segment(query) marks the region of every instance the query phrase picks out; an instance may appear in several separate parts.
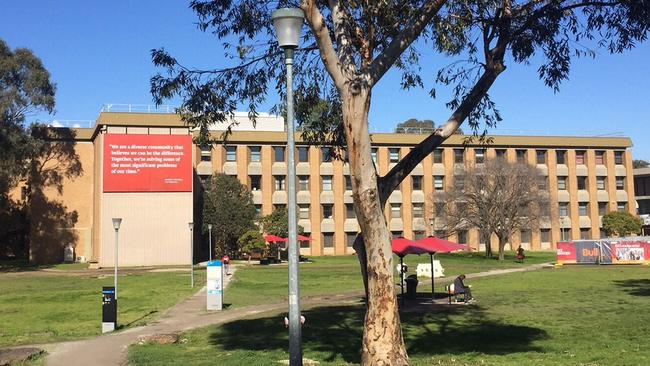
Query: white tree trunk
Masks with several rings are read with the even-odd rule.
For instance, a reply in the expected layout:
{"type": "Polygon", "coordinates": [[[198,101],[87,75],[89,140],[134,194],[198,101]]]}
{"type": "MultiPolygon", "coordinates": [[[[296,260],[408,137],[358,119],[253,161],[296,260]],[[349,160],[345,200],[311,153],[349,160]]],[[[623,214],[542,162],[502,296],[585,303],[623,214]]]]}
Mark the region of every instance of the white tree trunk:
{"type": "Polygon", "coordinates": [[[356,215],[363,235],[367,255],[368,301],[362,345],[361,365],[408,365],[409,361],[403,341],[395,292],[392,265],[392,253],[389,233],[378,193],[377,178],[371,155],[371,145],[367,120],[370,99],[369,92],[363,90],[362,93],[343,99],[343,113],[356,215]]]}

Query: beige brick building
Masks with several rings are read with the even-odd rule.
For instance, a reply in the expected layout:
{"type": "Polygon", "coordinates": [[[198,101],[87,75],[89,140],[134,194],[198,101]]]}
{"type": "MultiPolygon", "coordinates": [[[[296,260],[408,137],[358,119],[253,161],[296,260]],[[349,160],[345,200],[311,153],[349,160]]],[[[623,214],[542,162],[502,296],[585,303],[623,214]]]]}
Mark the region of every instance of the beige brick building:
{"type": "MultiPolygon", "coordinates": [[[[187,135],[192,132],[173,114],[103,112],[99,115],[94,129],[77,129],[76,148],[84,169],[83,176],[67,183],[60,198],[68,209],[77,211],[80,218],[73,229],[77,234],[75,255],[107,265],[112,263],[113,230],[110,224],[110,217],[121,216],[125,219],[120,234],[126,244],[120,255],[120,263],[132,265],[188,263],[189,259],[189,231],[187,225],[197,214],[200,185],[217,172],[235,176],[252,190],[255,205],[261,215],[267,215],[276,207],[287,205],[285,132],[277,129],[278,119],[267,115],[262,118],[255,131],[234,131],[226,145],[218,144],[203,150],[194,145],[192,154],[194,181],[192,192],[111,193],[102,191],[102,166],[103,139],[106,134],[168,134],[187,135]]],[[[600,137],[501,136],[494,136],[490,146],[463,145],[462,136],[451,136],[441,148],[422,161],[391,196],[386,206],[385,213],[391,233],[413,239],[437,233],[440,224],[434,217],[433,192],[449,186],[457,169],[497,156],[504,156],[511,161],[523,161],[538,167],[546,176],[552,204],[550,221],[516,235],[511,244],[534,250],[554,249],[556,242],[565,239],[600,238],[601,217],[606,211],[621,210],[635,213],[631,144],[630,138],[600,137]]],[[[341,255],[354,253],[351,245],[359,227],[354,215],[348,165],[342,161],[329,159],[326,148],[306,146],[297,134],[296,158],[298,223],[313,240],[301,243],[301,253],[309,255],[341,255]]],[[[373,157],[380,175],[384,174],[426,135],[373,133],[373,157]]],[[[449,238],[478,249],[484,248],[476,229],[449,238]]],[[[214,139],[220,138],[222,131],[212,131],[214,139]]]]}

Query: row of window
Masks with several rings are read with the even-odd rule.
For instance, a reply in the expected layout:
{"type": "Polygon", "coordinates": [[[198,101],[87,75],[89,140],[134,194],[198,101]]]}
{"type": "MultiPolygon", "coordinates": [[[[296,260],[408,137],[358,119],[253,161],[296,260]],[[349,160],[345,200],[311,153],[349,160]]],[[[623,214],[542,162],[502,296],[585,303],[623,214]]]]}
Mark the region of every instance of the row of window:
{"type": "MultiPolygon", "coordinates": [[[[566,217],[570,216],[569,203],[567,202],[558,202],[558,212],[560,217],[566,217]]],[[[579,216],[589,216],[589,202],[578,202],[578,212],[579,216]]],[[[601,216],[605,215],[609,210],[609,203],[605,202],[598,202],[598,215],[601,216]]],[[[623,212],[627,211],[627,202],[617,202],[617,210],[623,212]]]]}
{"type": "MultiPolygon", "coordinates": [[[[261,162],[261,146],[249,146],[249,162],[261,162]]],[[[273,152],[274,162],[285,162],[286,155],[284,146],[273,146],[273,152]]],[[[309,147],[303,146],[297,148],[297,154],[298,162],[309,162],[309,147]]],[[[237,162],[237,146],[226,146],[226,162],[237,162]]],[[[390,163],[397,163],[401,157],[401,148],[388,148],[390,163]]],[[[333,158],[332,148],[328,147],[321,147],[321,162],[330,162],[333,158]]],[[[465,159],[465,149],[453,148],[454,163],[464,163],[465,159]]],[[[475,155],[475,163],[480,164],[485,163],[486,153],[486,149],[474,149],[475,155]]],[[[529,150],[523,149],[516,149],[515,152],[517,162],[524,163],[528,161],[527,156],[529,150]]],[[[586,150],[576,150],[575,155],[575,163],[583,166],[586,162],[586,150]]],[[[537,164],[547,164],[547,150],[535,150],[537,164]]],[[[556,164],[567,164],[567,150],[556,150],[556,164]]],[[[605,165],[605,150],[595,150],[595,165],[605,165]]],[[[432,152],[433,163],[443,164],[443,158],[444,150],[437,149],[432,152]]],[[[619,165],[623,164],[624,151],[614,151],[614,164],[619,165]]],[[[495,149],[496,157],[506,157],[507,149],[495,149]]],[[[201,153],[202,160],[207,161],[211,159],[208,149],[204,149],[207,154],[201,153]]],[[[372,148],[372,157],[376,164],[378,148],[372,148]]]]}
{"type": "MultiPolygon", "coordinates": [[[[262,184],[262,175],[249,175],[249,188],[254,191],[261,190],[262,184]]],[[[329,175],[321,175],[321,191],[333,191],[333,176],[329,175]]],[[[282,191],[286,189],[286,176],[282,175],[273,175],[275,191],[282,191]]],[[[299,175],[297,181],[298,190],[305,191],[309,191],[309,175],[299,175]]],[[[412,190],[417,191],[423,190],[423,176],[412,175],[411,178],[411,186],[412,190]]],[[[443,190],[445,177],[437,175],[433,177],[433,186],[434,190],[443,190]]],[[[568,176],[557,176],[557,186],[558,190],[568,190],[568,176]]],[[[601,176],[596,176],[596,190],[606,190],[607,177],[601,176]]],[[[587,177],[583,176],[577,176],[577,190],[586,190],[588,186],[587,183],[587,177]]],[[[617,190],[625,190],[625,177],[615,177],[615,186],[617,190]]],[[[352,191],[352,185],[350,176],[345,175],[345,190],[352,191]]],[[[540,180],[538,187],[540,189],[547,189],[546,178],[540,180]]],[[[463,183],[461,176],[457,176],[455,184],[462,187],[463,183]]]]}
{"type": "MultiPolygon", "coordinates": [[[[334,248],[334,233],[322,233],[322,244],[323,248],[334,248]]],[[[539,234],[541,243],[551,243],[551,229],[545,228],[541,228],[539,234]]],[[[528,244],[532,242],[532,230],[520,230],[520,243],[524,243],[528,244]]],[[[468,244],[469,232],[466,230],[462,230],[456,233],[456,241],[461,244],[468,244]]],[[[358,233],[350,232],[345,232],[346,247],[351,249],[358,233]]],[[[580,228],[580,239],[585,240],[592,239],[592,233],[590,228],[580,228]]],[[[570,240],[572,236],[571,228],[561,229],[561,240],[570,240]]],[[[413,231],[413,240],[418,240],[423,238],[427,235],[425,231],[413,231]]],[[[403,236],[403,231],[392,231],[391,234],[394,238],[403,236]]],[[[310,249],[310,242],[306,241],[300,243],[301,248],[306,249],[310,249]]],[[[479,234],[479,242],[484,245],[486,236],[479,234]]],[[[439,237],[444,237],[445,233],[441,231],[437,231],[433,234],[439,237]]]]}
{"type": "MultiPolygon", "coordinates": [[[[321,214],[324,219],[334,219],[334,204],[321,204],[321,214]]],[[[424,203],[412,203],[412,218],[424,218],[424,203]]],[[[298,204],[298,219],[310,219],[310,204],[298,204]]],[[[398,203],[390,203],[390,218],[401,218],[402,214],[402,204],[398,203]]],[[[352,203],[345,203],[345,219],[355,219],[356,217],[355,211],[352,203]]],[[[287,206],[283,204],[278,204],[274,205],[274,210],[283,209],[287,206]]],[[[261,205],[255,205],[259,215],[261,212],[261,205]]]]}

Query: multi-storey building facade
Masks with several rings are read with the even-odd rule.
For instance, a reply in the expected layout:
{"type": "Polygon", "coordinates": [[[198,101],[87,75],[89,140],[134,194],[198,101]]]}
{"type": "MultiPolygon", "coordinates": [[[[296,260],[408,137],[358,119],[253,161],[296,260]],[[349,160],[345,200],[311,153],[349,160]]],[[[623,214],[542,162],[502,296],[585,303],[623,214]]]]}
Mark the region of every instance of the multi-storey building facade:
{"type": "MultiPolygon", "coordinates": [[[[67,208],[76,210],[81,218],[72,229],[81,234],[75,244],[77,255],[109,265],[112,260],[111,250],[113,230],[110,224],[110,217],[122,216],[139,223],[125,228],[122,234],[131,246],[120,255],[129,265],[186,263],[189,237],[187,221],[198,220],[200,187],[218,172],[235,176],[252,191],[254,204],[261,216],[287,204],[286,176],[287,168],[286,133],[276,127],[282,120],[268,116],[257,124],[257,131],[234,130],[226,144],[218,143],[209,148],[192,147],[193,184],[191,194],[174,192],[112,192],[105,189],[106,166],[103,156],[107,151],[104,142],[108,135],[191,135],[191,131],[173,114],[111,113],[101,113],[94,128],[77,130],[77,149],[85,172],[80,179],[65,182],[62,199],[67,208]]],[[[463,145],[463,136],[452,137],[421,162],[390,197],[384,209],[387,223],[392,234],[414,239],[437,233],[440,228],[433,199],[434,192],[450,186],[461,167],[476,164],[497,156],[537,166],[546,178],[545,188],[549,190],[552,208],[550,220],[514,236],[511,244],[534,250],[554,249],[556,241],[601,237],[601,216],[614,209],[635,213],[632,172],[631,142],[629,138],[601,137],[494,136],[490,145],[463,145]]],[[[307,146],[297,133],[296,159],[298,223],[313,240],[301,242],[301,253],[308,255],[341,255],[353,253],[352,243],[359,229],[354,213],[348,163],[330,158],[328,148],[307,146]]],[[[427,135],[379,133],[372,136],[372,153],[379,176],[387,173],[411,148],[424,139],[427,135]]],[[[450,240],[468,244],[473,248],[482,249],[477,229],[453,235],[450,240]]],[[[223,131],[213,131],[213,138],[220,139],[223,131]]]]}
{"type": "Polygon", "coordinates": [[[642,220],[643,224],[643,235],[650,235],[650,168],[641,168],[637,169],[634,169],[634,181],[635,197],[639,216],[642,220]]]}

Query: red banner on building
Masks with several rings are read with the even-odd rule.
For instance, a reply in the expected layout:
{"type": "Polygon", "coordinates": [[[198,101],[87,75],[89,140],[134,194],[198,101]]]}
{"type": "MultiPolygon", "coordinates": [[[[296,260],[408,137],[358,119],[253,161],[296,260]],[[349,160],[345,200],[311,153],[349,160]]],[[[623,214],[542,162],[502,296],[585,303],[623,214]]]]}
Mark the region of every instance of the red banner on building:
{"type": "Polygon", "coordinates": [[[192,192],[192,141],[190,135],[153,135],[123,134],[105,134],[104,138],[103,159],[103,192],[192,192]]]}

